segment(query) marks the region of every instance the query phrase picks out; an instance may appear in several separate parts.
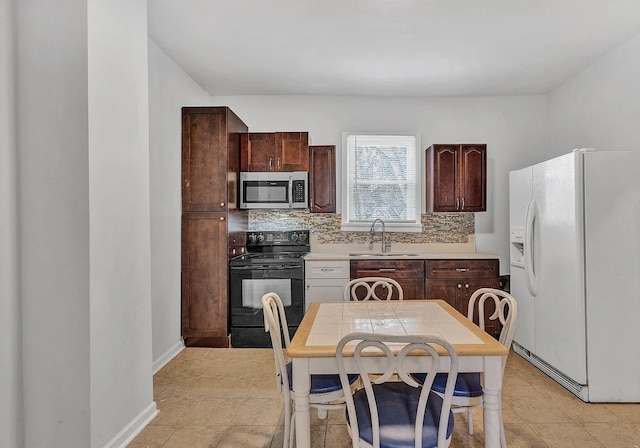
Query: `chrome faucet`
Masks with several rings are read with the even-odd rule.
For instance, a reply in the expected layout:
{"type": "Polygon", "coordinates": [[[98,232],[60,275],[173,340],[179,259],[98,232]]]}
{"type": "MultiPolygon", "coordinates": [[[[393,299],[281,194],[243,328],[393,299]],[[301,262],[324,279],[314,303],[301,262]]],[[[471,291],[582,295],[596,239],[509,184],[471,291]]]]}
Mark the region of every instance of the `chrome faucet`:
{"type": "Polygon", "coordinates": [[[376,218],[372,223],[370,230],[370,234],[373,236],[375,233],[375,227],[378,222],[382,225],[382,242],[381,240],[382,248],[382,252],[385,253],[390,249],[390,242],[387,242],[385,232],[386,234],[385,224],[383,220],[379,218],[376,218]]]}

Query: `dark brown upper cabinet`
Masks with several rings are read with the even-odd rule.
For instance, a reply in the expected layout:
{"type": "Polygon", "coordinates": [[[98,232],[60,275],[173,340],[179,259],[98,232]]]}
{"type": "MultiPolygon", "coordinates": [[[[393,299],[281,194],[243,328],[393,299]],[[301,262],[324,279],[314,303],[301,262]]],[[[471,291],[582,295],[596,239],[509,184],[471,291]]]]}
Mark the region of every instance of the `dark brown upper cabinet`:
{"type": "Polygon", "coordinates": [[[427,212],[473,212],[486,211],[486,177],[487,167],[486,144],[435,144],[426,149],[426,173],[427,197],[426,204],[427,212]]]}
{"type": "Polygon", "coordinates": [[[241,136],[241,171],[252,171],[256,172],[273,171],[308,171],[309,163],[308,132],[277,132],[273,133],[246,133],[241,136]]]}
{"type": "Polygon", "coordinates": [[[182,212],[224,211],[237,207],[237,186],[235,180],[239,172],[240,154],[240,134],[247,132],[247,126],[228,107],[195,107],[182,109],[182,212]]]}
{"type": "Polygon", "coordinates": [[[309,208],[312,213],[336,213],[336,175],[335,146],[309,146],[309,208]]]}

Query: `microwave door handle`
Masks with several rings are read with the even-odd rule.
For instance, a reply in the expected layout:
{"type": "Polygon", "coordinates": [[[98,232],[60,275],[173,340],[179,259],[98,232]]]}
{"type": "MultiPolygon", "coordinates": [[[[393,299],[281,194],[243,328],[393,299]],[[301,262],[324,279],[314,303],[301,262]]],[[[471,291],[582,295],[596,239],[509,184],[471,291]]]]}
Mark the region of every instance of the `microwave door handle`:
{"type": "Polygon", "coordinates": [[[293,208],[293,179],[291,175],[289,177],[289,208],[293,208]]]}

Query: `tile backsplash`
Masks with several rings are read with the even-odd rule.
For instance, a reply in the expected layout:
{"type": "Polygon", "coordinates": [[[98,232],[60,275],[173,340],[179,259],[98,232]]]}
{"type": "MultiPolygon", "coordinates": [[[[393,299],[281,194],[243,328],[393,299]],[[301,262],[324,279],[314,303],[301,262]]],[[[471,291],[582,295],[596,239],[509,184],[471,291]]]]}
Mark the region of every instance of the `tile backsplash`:
{"type": "MultiPolygon", "coordinates": [[[[357,244],[368,243],[371,237],[368,232],[344,232],[340,230],[341,214],[325,214],[311,213],[307,211],[251,210],[249,214],[249,230],[284,230],[309,229],[319,244],[357,244]]],[[[475,234],[475,213],[457,213],[428,213],[422,215],[422,233],[396,232],[387,232],[390,241],[401,243],[466,243],[471,235],[475,234]]]]}

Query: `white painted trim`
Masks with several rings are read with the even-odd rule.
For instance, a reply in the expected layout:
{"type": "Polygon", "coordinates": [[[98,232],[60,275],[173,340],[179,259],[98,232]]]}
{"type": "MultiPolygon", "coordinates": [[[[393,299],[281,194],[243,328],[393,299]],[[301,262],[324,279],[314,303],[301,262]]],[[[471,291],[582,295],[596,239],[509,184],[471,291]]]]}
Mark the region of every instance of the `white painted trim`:
{"type": "Polygon", "coordinates": [[[124,448],[155,418],[158,413],[155,401],[152,401],[150,405],[139,414],[112,439],[103,448],[124,448]]]}
{"type": "Polygon", "coordinates": [[[153,373],[154,375],[163,367],[176,356],[185,348],[184,342],[182,339],[162,355],[158,359],[153,362],[153,373]]]}

